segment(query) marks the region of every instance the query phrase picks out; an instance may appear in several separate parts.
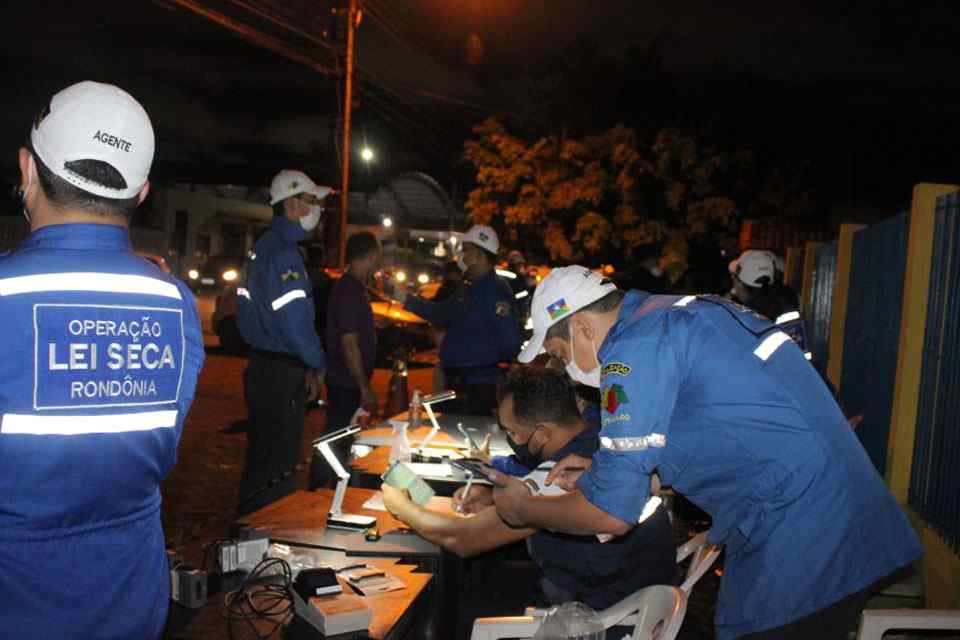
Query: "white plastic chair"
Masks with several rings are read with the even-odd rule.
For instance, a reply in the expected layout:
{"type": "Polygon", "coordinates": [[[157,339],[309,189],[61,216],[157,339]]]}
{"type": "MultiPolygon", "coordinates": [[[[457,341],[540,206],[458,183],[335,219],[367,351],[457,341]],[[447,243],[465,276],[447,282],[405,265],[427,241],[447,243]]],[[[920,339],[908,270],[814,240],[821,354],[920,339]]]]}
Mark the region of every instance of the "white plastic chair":
{"type": "MultiPolygon", "coordinates": [[[[598,614],[607,630],[613,626],[633,624],[632,640],[674,640],[682,624],[687,604],[686,593],[679,588],[667,585],[652,585],[638,591],[598,614]]],[[[499,640],[505,638],[532,638],[542,623],[544,616],[512,616],[505,617],[478,618],[474,622],[470,640],[499,640]]]]}
{"type": "Polygon", "coordinates": [[[688,596],[692,588],[716,561],[722,549],[719,545],[707,543],[708,532],[703,532],[693,537],[689,541],[678,548],[677,553],[677,564],[691,556],[684,581],[680,587],[688,596]]]}
{"type": "Polygon", "coordinates": [[[892,630],[960,630],[960,610],[890,609],[886,610],[879,609],[875,610],[864,610],[856,640],[881,640],[885,632],[892,630]]]}

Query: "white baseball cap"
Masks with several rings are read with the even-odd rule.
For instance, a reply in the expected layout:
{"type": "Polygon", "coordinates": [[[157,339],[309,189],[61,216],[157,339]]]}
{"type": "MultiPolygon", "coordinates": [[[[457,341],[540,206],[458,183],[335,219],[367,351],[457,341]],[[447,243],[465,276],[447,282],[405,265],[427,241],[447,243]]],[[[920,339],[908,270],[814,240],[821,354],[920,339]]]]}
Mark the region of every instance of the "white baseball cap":
{"type": "Polygon", "coordinates": [[[48,107],[36,120],[31,131],[31,142],[34,151],[40,159],[54,174],[83,191],[109,199],[127,199],[136,196],[147,181],[154,154],[155,144],[154,132],[149,116],[137,100],[117,86],[90,81],[85,81],[67,87],[53,96],[48,107]],[[120,173],[127,185],[125,189],[115,189],[94,182],[68,169],[67,163],[80,160],[95,160],[107,163],[120,173]]]}
{"type": "Polygon", "coordinates": [[[472,243],[496,255],[499,250],[499,241],[497,233],[491,228],[487,226],[475,225],[466,232],[461,239],[462,243],[472,243]]]}
{"type": "Polygon", "coordinates": [[[282,170],[273,179],[270,187],[271,205],[291,197],[304,193],[309,193],[321,199],[334,191],[331,187],[317,185],[304,172],[293,170],[282,170]]]}
{"type": "Polygon", "coordinates": [[[584,266],[570,266],[552,270],[536,288],[531,303],[531,317],[533,324],[533,333],[528,343],[517,359],[523,363],[529,363],[540,354],[544,352],[543,345],[548,329],[559,321],[618,289],[615,285],[584,266]]]}
{"type": "Polygon", "coordinates": [[[729,271],[746,285],[753,287],[764,286],[760,279],[765,276],[769,278],[769,283],[773,283],[775,276],[775,265],[772,254],[768,251],[754,250],[747,250],[740,257],[729,264],[729,271]]]}

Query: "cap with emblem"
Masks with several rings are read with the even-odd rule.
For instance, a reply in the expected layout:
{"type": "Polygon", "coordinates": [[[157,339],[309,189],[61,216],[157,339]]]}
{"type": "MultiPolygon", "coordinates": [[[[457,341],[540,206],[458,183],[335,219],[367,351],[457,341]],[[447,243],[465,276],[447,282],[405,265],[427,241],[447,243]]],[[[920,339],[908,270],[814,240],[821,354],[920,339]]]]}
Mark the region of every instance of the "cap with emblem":
{"type": "Polygon", "coordinates": [[[497,254],[499,250],[499,241],[497,233],[491,228],[486,226],[477,225],[470,228],[462,237],[462,243],[470,243],[476,245],[493,254],[497,254]]]}
{"type": "Polygon", "coordinates": [[[316,185],[304,172],[293,170],[282,170],[273,178],[270,189],[271,205],[291,197],[304,193],[309,193],[321,199],[334,191],[331,187],[316,185]]]}
{"type": "Polygon", "coordinates": [[[544,352],[543,345],[548,329],[555,323],[598,300],[617,289],[614,284],[586,267],[578,266],[570,266],[552,270],[536,288],[531,303],[531,317],[533,324],[533,333],[528,343],[517,359],[523,363],[529,363],[538,355],[544,352]]]}
{"type": "Polygon", "coordinates": [[[729,271],[747,286],[760,287],[764,285],[762,278],[768,278],[766,284],[770,284],[774,281],[775,273],[775,264],[771,252],[758,250],[747,250],[740,257],[729,264],[729,271]]]}
{"type": "Polygon", "coordinates": [[[136,196],[147,181],[154,154],[155,141],[153,128],[149,116],[137,100],[116,86],[90,81],[85,81],[70,86],[54,95],[48,106],[36,120],[31,131],[31,144],[36,155],[54,174],[83,191],[102,197],[114,199],[127,199],[136,196]],[[70,163],[82,160],[94,160],[107,163],[119,172],[126,183],[126,188],[116,189],[99,184],[70,170],[70,163]]]}

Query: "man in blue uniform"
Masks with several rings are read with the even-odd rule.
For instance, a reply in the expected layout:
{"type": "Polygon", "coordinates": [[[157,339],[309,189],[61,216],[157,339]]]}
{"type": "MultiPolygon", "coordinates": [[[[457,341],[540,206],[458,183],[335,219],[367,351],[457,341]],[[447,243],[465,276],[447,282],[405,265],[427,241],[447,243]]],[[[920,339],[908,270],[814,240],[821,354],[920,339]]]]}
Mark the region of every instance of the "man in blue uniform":
{"type": "Polygon", "coordinates": [[[115,86],[83,81],[56,94],[34,123],[28,148],[20,148],[21,196],[31,232],[16,251],[0,260],[0,323],[4,336],[0,356],[0,597],[0,638],[159,638],[164,626],[170,594],[170,578],[160,517],[160,483],[174,465],[184,419],[192,401],[204,353],[195,302],[188,288],[132,252],[128,231],[130,217],[149,192],[148,175],[154,152],[154,135],[149,116],[135,99],[115,86]]]}
{"type": "Polygon", "coordinates": [[[311,235],[319,223],[323,211],[322,199],[332,192],[330,188],[317,185],[301,171],[283,170],[274,177],[270,191],[274,217],[270,227],[257,242],[247,259],[245,285],[238,288],[237,309],[238,327],[252,349],[250,361],[244,373],[244,392],[249,414],[248,445],[245,467],[240,486],[239,513],[249,513],[291,492],[295,489],[292,469],[300,461],[306,402],[314,400],[319,390],[326,362],[321,341],[316,331],[312,288],[297,244],[311,235]]]}
{"type": "Polygon", "coordinates": [[[498,363],[512,361],[521,346],[521,335],[514,309],[514,299],[509,287],[495,272],[496,258],[500,242],[494,229],[475,225],[463,237],[463,261],[467,268],[466,275],[469,283],[440,303],[407,296],[404,286],[396,286],[396,294],[409,310],[431,322],[447,329],[440,351],[440,359],[448,386],[457,391],[457,399],[445,405],[445,409],[452,413],[491,415],[496,403],[496,385],[502,375],[498,363]]]}
{"type": "MultiPolygon", "coordinates": [[[[471,485],[471,495],[458,503],[472,506],[473,517],[466,518],[420,507],[410,500],[406,492],[383,484],[384,503],[390,511],[419,534],[461,557],[469,557],[525,539],[529,553],[541,570],[541,588],[548,603],[555,604],[577,600],[599,610],[609,607],[635,591],[652,584],[676,584],[679,576],[669,519],[664,508],[652,510],[642,524],[625,535],[604,544],[593,535],[576,536],[524,527],[512,528],[503,523],[492,507],[488,489],[480,485],[471,485]]],[[[519,459],[533,466],[517,473],[539,483],[554,463],[573,453],[589,458],[599,447],[599,424],[587,424],[580,415],[572,386],[564,372],[545,368],[523,367],[514,370],[505,378],[497,416],[519,459]]],[[[546,491],[563,492],[555,487],[545,487],[546,491]]]]}
{"type": "Polygon", "coordinates": [[[725,570],[716,615],[717,638],[843,638],[856,623],[870,586],[917,558],[922,551],[914,532],[868,458],[818,374],[787,335],[754,312],[718,297],[658,296],[635,291],[625,294],[582,266],[554,270],[537,289],[533,301],[534,336],[519,359],[527,362],[543,350],[565,363],[572,378],[601,388],[601,447],[591,460],[573,457],[556,465],[550,477],[573,489],[574,467],[590,467],[576,482],[577,492],[555,498],[535,498],[504,476],[494,494],[499,514],[512,523],[521,523],[573,533],[626,533],[634,525],[649,496],[650,476],[653,472],[712,516],[711,541],[726,544],[725,570]]]}

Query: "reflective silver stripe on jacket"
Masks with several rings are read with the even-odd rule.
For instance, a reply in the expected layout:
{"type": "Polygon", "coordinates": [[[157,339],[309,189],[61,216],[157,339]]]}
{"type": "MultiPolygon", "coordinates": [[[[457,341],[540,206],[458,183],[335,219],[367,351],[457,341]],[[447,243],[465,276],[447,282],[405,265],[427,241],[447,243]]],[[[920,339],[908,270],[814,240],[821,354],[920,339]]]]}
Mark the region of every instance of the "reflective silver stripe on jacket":
{"type": "Polygon", "coordinates": [[[666,443],[666,434],[652,433],[648,435],[640,437],[624,437],[614,438],[603,436],[600,439],[601,447],[619,451],[626,451],[645,450],[649,448],[663,448],[666,443]]]}

